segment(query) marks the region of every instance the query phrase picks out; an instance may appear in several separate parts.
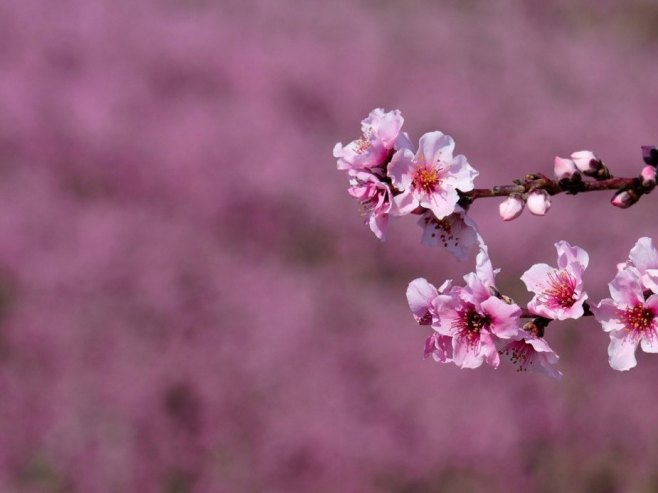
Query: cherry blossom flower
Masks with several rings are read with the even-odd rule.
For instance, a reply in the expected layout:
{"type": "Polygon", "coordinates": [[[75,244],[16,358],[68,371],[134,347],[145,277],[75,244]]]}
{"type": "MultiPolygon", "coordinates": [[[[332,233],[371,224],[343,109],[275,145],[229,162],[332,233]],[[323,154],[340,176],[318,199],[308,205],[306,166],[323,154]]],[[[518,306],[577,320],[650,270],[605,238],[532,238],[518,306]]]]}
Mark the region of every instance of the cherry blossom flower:
{"type": "Polygon", "coordinates": [[[418,152],[414,155],[410,149],[402,149],[394,154],[388,168],[388,173],[395,187],[402,192],[395,199],[397,214],[402,215],[409,213],[420,206],[430,209],[438,219],[443,219],[454,212],[459,199],[458,190],[465,192],[473,189],[473,180],[479,173],[469,165],[464,155],[453,156],[455,142],[451,137],[435,131],[423,135],[420,139],[418,152]]]}
{"type": "Polygon", "coordinates": [[[551,205],[551,201],[550,197],[546,191],[542,189],[538,189],[530,192],[528,195],[526,200],[528,209],[532,214],[542,216],[546,214],[551,205]]]}
{"type": "Polygon", "coordinates": [[[470,248],[482,243],[482,239],[480,235],[476,224],[461,207],[457,207],[453,213],[442,219],[437,219],[433,212],[427,211],[422,214],[417,224],[423,228],[421,243],[428,246],[437,246],[445,248],[459,260],[463,261],[466,257],[470,248]]]}
{"type": "Polygon", "coordinates": [[[535,264],[522,275],[521,279],[528,290],[536,294],[528,304],[528,309],[535,314],[551,319],[565,320],[571,318],[576,319],[581,317],[584,313],[583,305],[588,296],[583,287],[582,275],[588,264],[589,257],[586,251],[578,247],[572,246],[567,241],[560,241],[555,244],[558,255],[558,267],[554,268],[546,264],[535,264]]]}
{"type": "Polygon", "coordinates": [[[338,170],[345,170],[350,169],[359,170],[381,166],[386,164],[395,150],[403,148],[412,149],[412,145],[407,136],[401,130],[404,120],[399,110],[385,112],[380,108],[376,108],[361,123],[362,135],[359,139],[355,140],[344,146],[340,143],[336,144],[333,150],[334,157],[338,158],[337,164],[338,170]]]}
{"type": "Polygon", "coordinates": [[[541,373],[558,380],[562,378],[562,373],[553,366],[558,362],[559,357],[550,347],[545,339],[526,332],[522,339],[505,342],[500,350],[499,354],[507,358],[516,368],[518,372],[530,372],[541,373]]]}
{"type": "Polygon", "coordinates": [[[514,219],[518,217],[522,212],[525,205],[525,201],[521,197],[517,195],[511,195],[499,205],[499,213],[503,221],[509,221],[514,219]]]}
{"type": "Polygon", "coordinates": [[[567,179],[572,177],[578,170],[576,167],[576,165],[572,159],[563,158],[556,156],[554,160],[554,173],[558,179],[567,179]]]}
{"type": "Polygon", "coordinates": [[[452,337],[452,361],[461,368],[477,368],[485,362],[492,367],[498,367],[500,360],[495,343],[500,339],[519,337],[519,318],[522,310],[515,304],[509,304],[492,294],[495,290],[493,283],[495,274],[488,256],[486,246],[483,245],[477,259],[476,272],[464,276],[467,286],[451,288],[447,295],[438,295],[433,302],[433,318],[432,327],[441,335],[452,337]]]}
{"type": "Polygon", "coordinates": [[[610,342],[608,349],[610,367],[622,371],[629,370],[637,365],[635,352],[639,343],[644,352],[651,353],[658,353],[658,295],[654,294],[650,296],[645,300],[644,289],[639,271],[632,266],[618,273],[609,285],[611,297],[602,300],[596,305],[591,307],[595,317],[601,324],[604,331],[609,332],[610,342]]]}
{"type": "Polygon", "coordinates": [[[368,223],[371,230],[380,240],[384,240],[388,223],[388,219],[392,204],[391,200],[392,194],[389,185],[384,182],[375,174],[365,171],[350,171],[351,177],[348,193],[358,200],[361,206],[368,217],[366,221],[368,223]]]}

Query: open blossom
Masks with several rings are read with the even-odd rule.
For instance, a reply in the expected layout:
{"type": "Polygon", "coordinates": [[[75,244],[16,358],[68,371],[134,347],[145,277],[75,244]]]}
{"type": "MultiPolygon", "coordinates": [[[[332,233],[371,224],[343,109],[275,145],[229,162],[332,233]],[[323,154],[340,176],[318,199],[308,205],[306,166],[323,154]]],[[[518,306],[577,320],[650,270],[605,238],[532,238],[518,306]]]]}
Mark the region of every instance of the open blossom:
{"type": "Polygon", "coordinates": [[[535,264],[522,275],[521,279],[525,284],[527,289],[536,294],[528,304],[528,309],[535,314],[551,319],[565,320],[571,318],[576,319],[581,317],[584,313],[583,305],[588,296],[583,287],[582,276],[589,262],[589,257],[585,250],[571,245],[565,241],[555,243],[558,255],[558,267],[554,268],[546,264],[535,264]]]}
{"type": "Polygon", "coordinates": [[[551,349],[546,340],[542,338],[529,333],[525,333],[522,339],[505,342],[498,353],[508,359],[516,368],[520,372],[529,372],[542,373],[552,378],[561,379],[562,373],[553,366],[559,361],[559,356],[551,349]]]}
{"type": "Polygon", "coordinates": [[[631,369],[637,365],[635,352],[639,343],[644,352],[651,353],[658,353],[658,295],[654,294],[650,296],[645,300],[644,289],[639,271],[632,267],[628,267],[617,274],[609,286],[611,297],[604,299],[596,305],[591,307],[595,317],[601,324],[604,331],[609,332],[610,342],[608,349],[610,367],[622,371],[631,369]]]}
{"type": "Polygon", "coordinates": [[[417,224],[423,228],[421,243],[428,246],[437,246],[445,248],[459,260],[461,261],[465,259],[470,248],[482,243],[482,239],[475,223],[466,212],[458,206],[454,212],[448,216],[442,219],[437,219],[433,212],[427,211],[422,214],[417,224]]]}
{"type": "Polygon", "coordinates": [[[430,209],[438,219],[443,219],[454,212],[459,199],[458,190],[465,192],[473,189],[473,180],[479,174],[469,164],[463,154],[453,157],[454,143],[453,138],[436,131],[423,135],[420,139],[418,152],[414,155],[410,149],[401,149],[394,154],[388,168],[388,173],[395,187],[403,193],[396,196],[397,214],[402,215],[407,214],[420,206],[430,209]]]}
{"type": "Polygon", "coordinates": [[[361,206],[368,217],[367,221],[372,232],[381,240],[385,239],[389,213],[392,205],[391,199],[392,195],[389,185],[384,182],[375,174],[365,171],[351,171],[350,187],[347,192],[358,200],[361,206]]]}
{"type": "Polygon", "coordinates": [[[361,123],[362,135],[359,139],[355,140],[344,146],[340,143],[336,144],[332,153],[337,159],[337,168],[343,170],[351,169],[360,170],[385,165],[395,150],[403,148],[412,149],[412,145],[407,136],[400,131],[404,121],[399,110],[385,112],[380,108],[376,108],[361,123]]]}
{"type": "Polygon", "coordinates": [[[492,294],[495,271],[492,267],[484,244],[477,258],[476,272],[464,276],[466,283],[465,287],[452,287],[447,294],[440,294],[434,298],[432,327],[441,335],[450,337],[452,341],[452,361],[461,368],[477,368],[485,362],[490,366],[498,367],[500,360],[496,345],[499,339],[519,338],[519,318],[522,310],[515,304],[509,304],[492,294]]]}

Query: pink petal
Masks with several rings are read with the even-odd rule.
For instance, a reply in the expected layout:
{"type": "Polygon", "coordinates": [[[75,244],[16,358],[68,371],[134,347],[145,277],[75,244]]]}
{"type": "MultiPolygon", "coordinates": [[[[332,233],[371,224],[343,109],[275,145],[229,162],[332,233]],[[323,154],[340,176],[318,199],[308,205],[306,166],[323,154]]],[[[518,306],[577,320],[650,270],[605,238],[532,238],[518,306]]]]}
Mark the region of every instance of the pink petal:
{"type": "Polygon", "coordinates": [[[643,287],[642,287],[638,271],[632,268],[629,268],[617,273],[613,281],[609,283],[609,289],[613,300],[619,305],[632,306],[638,303],[644,303],[643,287]]]}
{"type": "Polygon", "coordinates": [[[410,188],[412,181],[412,172],[415,166],[413,153],[407,149],[401,149],[392,156],[391,161],[388,166],[388,174],[390,177],[394,186],[400,190],[406,190],[410,188]]]}
{"type": "Polygon", "coordinates": [[[431,324],[431,317],[428,322],[427,318],[434,299],[438,296],[438,292],[436,288],[424,278],[418,278],[410,282],[406,292],[407,300],[411,311],[418,324],[427,325],[431,324]]]}
{"type": "Polygon", "coordinates": [[[658,251],[654,246],[651,238],[645,237],[641,237],[636,243],[630,251],[629,258],[633,265],[641,272],[643,272],[647,269],[653,269],[658,268],[658,251]]]}
{"type": "Polygon", "coordinates": [[[555,245],[558,255],[558,267],[561,269],[565,269],[574,263],[581,267],[581,274],[589,264],[589,254],[583,249],[576,246],[571,246],[567,241],[558,241],[555,245]]]}
{"type": "Polygon", "coordinates": [[[455,144],[453,138],[438,131],[434,131],[425,134],[420,138],[418,155],[419,161],[429,164],[448,163],[452,161],[452,155],[455,144]]]}
{"type": "Polygon", "coordinates": [[[597,305],[591,305],[590,308],[593,313],[596,320],[601,324],[604,331],[609,332],[624,330],[626,325],[619,318],[621,314],[620,310],[611,298],[601,300],[597,305]]]}
{"type": "Polygon", "coordinates": [[[457,155],[453,160],[450,170],[449,179],[452,185],[457,189],[463,192],[471,191],[474,187],[473,181],[480,173],[470,166],[465,156],[461,155],[457,155]]]}
{"type": "Polygon", "coordinates": [[[394,215],[399,216],[409,214],[420,205],[411,190],[407,190],[393,198],[393,206],[391,211],[394,215]]]}
{"type": "Polygon", "coordinates": [[[480,341],[481,351],[480,351],[483,356],[486,363],[494,368],[498,367],[500,363],[500,358],[493,337],[489,334],[485,332],[480,333],[480,341]]]}
{"type": "Polygon", "coordinates": [[[608,349],[609,359],[609,363],[612,368],[621,371],[626,371],[636,366],[637,362],[635,357],[635,353],[638,343],[638,341],[628,336],[626,331],[615,331],[610,333],[610,343],[608,349]]]}
{"type": "Polygon", "coordinates": [[[518,335],[520,330],[519,325],[519,317],[521,313],[520,307],[515,304],[508,304],[498,298],[493,296],[481,303],[482,310],[490,317],[491,321],[490,329],[492,333],[501,338],[505,339],[514,337],[518,335]]]}
{"type": "Polygon", "coordinates": [[[546,264],[535,264],[528,269],[520,278],[524,283],[528,291],[530,291],[538,294],[543,292],[546,286],[546,283],[548,279],[548,275],[556,270],[556,269],[546,264]]]}
{"type": "Polygon", "coordinates": [[[452,188],[444,188],[438,192],[430,194],[419,201],[420,205],[426,207],[432,211],[438,219],[442,219],[448,216],[454,212],[459,198],[458,193],[452,188]]]}

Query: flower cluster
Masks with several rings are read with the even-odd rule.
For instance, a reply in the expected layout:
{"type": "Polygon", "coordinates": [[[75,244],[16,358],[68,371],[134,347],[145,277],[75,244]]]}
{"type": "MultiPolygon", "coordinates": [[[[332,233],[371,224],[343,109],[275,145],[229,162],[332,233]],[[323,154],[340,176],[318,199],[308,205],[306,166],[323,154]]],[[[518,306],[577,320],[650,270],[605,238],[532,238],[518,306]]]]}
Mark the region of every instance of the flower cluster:
{"type": "Polygon", "coordinates": [[[452,363],[461,368],[498,367],[502,359],[509,361],[519,371],[539,372],[555,378],[563,376],[554,366],[560,360],[543,336],[549,323],[593,315],[610,336],[609,363],[614,370],[627,370],[637,365],[635,354],[638,344],[647,353],[658,353],[658,252],[650,238],[641,238],[632,249],[627,260],[618,266],[618,273],[609,285],[611,297],[590,306],[582,278],[590,260],[586,251],[565,241],[555,243],[557,254],[556,267],[542,263],[533,265],[519,278],[533,296],[524,309],[500,292],[495,283],[497,271],[493,269],[487,247],[467,209],[478,198],[506,196],[498,209],[504,222],[518,217],[525,207],[534,215],[545,215],[551,205],[551,196],[565,192],[571,194],[600,190],[616,190],[611,204],[625,209],[656,187],[657,146],[642,146],[645,165],[637,178],[613,178],[604,163],[591,151],[573,152],[569,158],[554,157],[555,181],[540,174],[529,175],[509,186],[475,190],[473,180],[478,175],[463,155],[453,156],[455,144],[451,137],[437,131],[423,134],[415,151],[407,134],[401,131],[403,119],[399,111],[386,112],[376,108],[362,123],[362,136],[348,145],[336,144],[334,152],[340,170],[346,170],[350,178],[349,193],[358,200],[366,212],[371,230],[380,239],[384,238],[389,216],[420,215],[418,223],[423,229],[422,244],[444,247],[460,260],[464,260],[470,247],[478,247],[475,271],[464,276],[462,286],[448,279],[438,288],[423,278],[414,279],[408,286],[407,299],[412,313],[419,325],[431,327],[432,331],[425,341],[424,355],[440,363],[452,363]]]}
{"type": "Polygon", "coordinates": [[[479,235],[476,225],[466,214],[466,209],[458,204],[461,193],[473,190],[473,180],[478,174],[463,155],[453,155],[455,144],[451,137],[438,131],[426,133],[421,137],[416,151],[407,134],[401,131],[404,120],[399,111],[386,112],[382,109],[374,109],[361,125],[362,136],[344,146],[340,143],[336,144],[333,153],[339,170],[346,170],[350,180],[349,194],[358,200],[366,215],[371,230],[380,240],[385,238],[389,216],[401,216],[413,213],[421,216],[418,223],[423,229],[422,242],[428,245],[445,247],[460,260],[466,257],[468,248],[479,243],[479,235]]]}
{"type": "Polygon", "coordinates": [[[407,290],[407,299],[412,312],[419,325],[430,325],[434,331],[425,341],[425,357],[432,356],[437,362],[454,364],[461,368],[478,368],[484,363],[495,368],[499,367],[501,355],[508,359],[520,371],[535,371],[559,378],[562,374],[553,367],[559,358],[540,335],[530,330],[524,330],[520,323],[522,311],[519,306],[499,293],[495,285],[496,272],[492,267],[486,246],[482,246],[477,257],[475,272],[464,275],[465,286],[455,286],[452,281],[447,281],[438,289],[423,278],[412,281],[407,290]]]}
{"type": "Polygon", "coordinates": [[[603,330],[609,333],[610,341],[608,350],[610,367],[623,371],[635,367],[637,362],[634,354],[639,344],[643,351],[649,353],[658,353],[658,252],[650,238],[644,237],[639,239],[631,250],[627,261],[618,266],[618,273],[609,285],[611,298],[605,298],[591,308],[596,319],[601,323],[603,330]]]}

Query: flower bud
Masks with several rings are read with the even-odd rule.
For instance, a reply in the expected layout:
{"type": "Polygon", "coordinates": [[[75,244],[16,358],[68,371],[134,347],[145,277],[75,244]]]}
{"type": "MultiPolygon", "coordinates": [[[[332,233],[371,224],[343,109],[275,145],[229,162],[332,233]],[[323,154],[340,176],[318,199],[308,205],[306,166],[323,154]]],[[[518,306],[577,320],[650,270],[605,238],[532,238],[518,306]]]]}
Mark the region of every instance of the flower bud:
{"type": "Polygon", "coordinates": [[[511,195],[504,201],[499,205],[499,213],[503,221],[508,221],[512,220],[516,218],[522,213],[525,203],[522,198],[517,195],[511,195]]]}
{"type": "Polygon", "coordinates": [[[537,189],[530,192],[528,195],[526,200],[528,209],[532,214],[541,216],[546,214],[551,205],[551,200],[548,194],[545,190],[541,189],[537,189]]]}
{"type": "Polygon", "coordinates": [[[644,145],[646,146],[641,146],[643,158],[644,162],[649,165],[658,166],[658,147],[651,145],[644,145]]]}
{"type": "Polygon", "coordinates": [[[578,169],[579,170],[584,173],[592,173],[597,171],[602,165],[601,161],[593,152],[584,150],[585,151],[578,151],[571,154],[571,158],[578,169]]]}
{"type": "Polygon", "coordinates": [[[577,171],[576,165],[572,159],[563,158],[556,156],[554,162],[554,172],[558,180],[571,178],[577,171]]]}
{"type": "Polygon", "coordinates": [[[650,165],[646,165],[642,170],[641,174],[642,186],[647,189],[653,189],[656,184],[656,168],[650,165]]]}
{"type": "Polygon", "coordinates": [[[624,190],[619,192],[615,195],[611,201],[611,204],[616,207],[624,209],[629,207],[636,203],[639,199],[639,195],[632,190],[624,190]]]}

